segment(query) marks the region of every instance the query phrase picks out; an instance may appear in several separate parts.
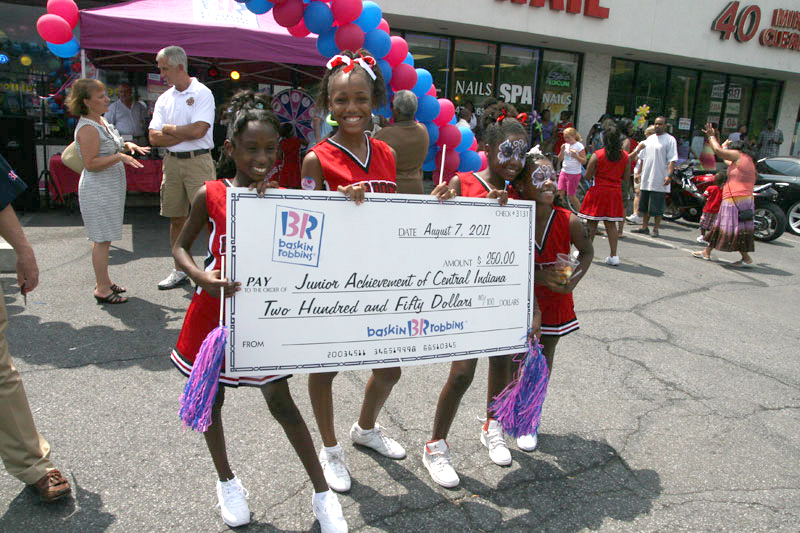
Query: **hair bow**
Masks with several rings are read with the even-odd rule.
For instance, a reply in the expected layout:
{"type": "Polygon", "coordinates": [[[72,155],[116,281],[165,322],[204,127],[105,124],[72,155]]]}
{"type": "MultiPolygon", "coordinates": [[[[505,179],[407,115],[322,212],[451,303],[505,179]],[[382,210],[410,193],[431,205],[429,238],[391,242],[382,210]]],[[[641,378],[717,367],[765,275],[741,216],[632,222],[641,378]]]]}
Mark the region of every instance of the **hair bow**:
{"type": "Polygon", "coordinates": [[[360,65],[368,74],[373,81],[377,80],[373,67],[377,64],[374,58],[370,56],[364,56],[360,52],[358,57],[354,59],[344,55],[336,55],[330,59],[326,66],[328,70],[332,70],[340,66],[344,65],[343,72],[348,73],[354,69],[356,64],[360,65]]]}
{"type": "Polygon", "coordinates": [[[529,116],[527,113],[523,112],[518,114],[515,118],[522,124],[527,126],[527,123],[529,116]]]}
{"type": "Polygon", "coordinates": [[[496,120],[499,124],[500,123],[506,118],[507,118],[507,113],[505,108],[503,108],[500,113],[496,120]]]}

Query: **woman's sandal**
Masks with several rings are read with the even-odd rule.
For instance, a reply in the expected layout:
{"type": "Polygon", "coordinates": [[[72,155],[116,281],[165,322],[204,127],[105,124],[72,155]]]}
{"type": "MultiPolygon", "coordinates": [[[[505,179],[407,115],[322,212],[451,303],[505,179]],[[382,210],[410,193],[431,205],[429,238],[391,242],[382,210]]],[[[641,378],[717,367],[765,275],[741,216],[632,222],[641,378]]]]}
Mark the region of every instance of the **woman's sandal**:
{"type": "Polygon", "coordinates": [[[98,304],[120,304],[125,303],[129,300],[125,297],[121,296],[115,292],[113,292],[106,297],[102,297],[95,295],[94,296],[98,304]]]}
{"type": "Polygon", "coordinates": [[[696,252],[692,252],[692,256],[701,259],[708,261],[712,260],[711,259],[710,255],[708,256],[703,253],[703,251],[694,251],[696,252]]]}
{"type": "Polygon", "coordinates": [[[111,284],[110,288],[113,292],[118,294],[123,293],[127,291],[127,289],[123,287],[121,287],[115,284],[111,284]]]}

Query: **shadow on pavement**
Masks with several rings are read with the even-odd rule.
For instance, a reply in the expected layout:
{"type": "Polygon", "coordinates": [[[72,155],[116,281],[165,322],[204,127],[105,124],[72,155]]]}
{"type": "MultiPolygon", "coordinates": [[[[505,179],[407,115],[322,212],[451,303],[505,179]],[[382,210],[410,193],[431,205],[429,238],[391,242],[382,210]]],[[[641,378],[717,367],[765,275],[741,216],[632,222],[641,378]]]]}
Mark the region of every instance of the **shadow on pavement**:
{"type": "Polygon", "coordinates": [[[664,276],[664,272],[660,270],[639,264],[622,262],[617,266],[608,268],[614,268],[627,273],[636,274],[640,274],[655,277],[660,277],[664,276]]]}

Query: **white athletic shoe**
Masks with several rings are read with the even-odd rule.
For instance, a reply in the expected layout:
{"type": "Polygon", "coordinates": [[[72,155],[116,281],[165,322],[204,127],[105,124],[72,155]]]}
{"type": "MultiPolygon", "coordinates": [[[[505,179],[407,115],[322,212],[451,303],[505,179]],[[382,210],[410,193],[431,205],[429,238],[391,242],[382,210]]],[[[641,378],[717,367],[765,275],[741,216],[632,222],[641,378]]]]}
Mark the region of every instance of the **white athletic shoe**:
{"type": "Polygon", "coordinates": [[[436,441],[428,443],[424,446],[422,461],[424,465],[428,470],[433,480],[438,484],[447,488],[452,488],[459,485],[460,480],[452,465],[450,455],[449,446],[443,438],[436,441]]]}
{"type": "Polygon", "coordinates": [[[632,214],[628,216],[627,215],[626,220],[629,222],[635,224],[641,224],[642,220],[637,214],[632,214]]]}
{"type": "Polygon", "coordinates": [[[220,509],[221,515],[225,524],[231,527],[235,527],[244,525],[250,523],[250,511],[246,499],[250,495],[243,486],[238,477],[234,476],[234,478],[225,482],[217,480],[216,485],[216,489],[218,500],[217,508],[220,509]]]}
{"type": "Polygon", "coordinates": [[[696,242],[699,242],[697,243],[707,245],[708,243],[709,242],[705,240],[703,235],[701,235],[697,237],[696,242]]]}
{"type": "Polygon", "coordinates": [[[326,481],[330,488],[338,492],[346,492],[350,490],[351,486],[351,480],[349,472],[345,462],[344,453],[343,449],[337,443],[336,449],[328,452],[324,447],[319,454],[319,459],[326,481]]]}
{"type": "Polygon", "coordinates": [[[511,454],[507,446],[503,429],[495,419],[488,420],[488,428],[485,423],[481,430],[480,441],[489,451],[490,459],[496,464],[502,466],[506,466],[511,464],[512,460],[511,454]]]}
{"type": "Polygon", "coordinates": [[[188,275],[184,272],[173,269],[167,278],[158,283],[158,290],[167,290],[175,288],[183,284],[189,280],[188,275]]]}
{"type": "Polygon", "coordinates": [[[577,260],[579,256],[580,253],[579,250],[574,250],[571,255],[572,255],[573,258],[577,260]]]}
{"type": "Polygon", "coordinates": [[[611,266],[617,266],[621,263],[618,256],[609,256],[605,259],[605,263],[611,266]]]}
{"type": "Polygon", "coordinates": [[[333,491],[329,490],[323,493],[315,493],[312,498],[313,512],[320,525],[320,529],[322,533],[348,533],[348,526],[344,518],[341,506],[337,496],[333,491]]]}
{"type": "Polygon", "coordinates": [[[394,459],[403,459],[406,455],[406,451],[399,443],[385,434],[382,427],[376,423],[374,428],[370,430],[362,430],[359,426],[357,421],[351,428],[350,435],[354,443],[370,448],[387,457],[394,459]]]}
{"type": "Polygon", "coordinates": [[[517,446],[520,450],[528,452],[532,452],[537,448],[538,444],[538,434],[536,433],[521,436],[516,439],[517,446]]]}

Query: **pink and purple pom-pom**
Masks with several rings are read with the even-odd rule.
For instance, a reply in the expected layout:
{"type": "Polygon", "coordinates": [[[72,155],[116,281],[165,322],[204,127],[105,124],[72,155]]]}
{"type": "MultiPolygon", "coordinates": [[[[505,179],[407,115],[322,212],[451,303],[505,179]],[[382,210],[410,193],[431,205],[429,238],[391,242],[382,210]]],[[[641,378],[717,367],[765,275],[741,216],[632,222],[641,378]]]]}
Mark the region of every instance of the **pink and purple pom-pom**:
{"type": "Polygon", "coordinates": [[[496,396],[488,409],[494,413],[494,417],[503,428],[505,432],[513,437],[535,434],[539,426],[542,408],[547,390],[549,375],[547,363],[540,344],[536,340],[528,342],[528,350],[520,364],[516,376],[502,392],[496,396]]]}
{"type": "Polygon", "coordinates": [[[225,347],[228,335],[227,327],[218,326],[207,335],[202,344],[192,367],[191,373],[180,399],[181,405],[179,415],[185,427],[201,432],[205,432],[211,424],[211,412],[219,386],[219,378],[224,360],[225,347]]]}

